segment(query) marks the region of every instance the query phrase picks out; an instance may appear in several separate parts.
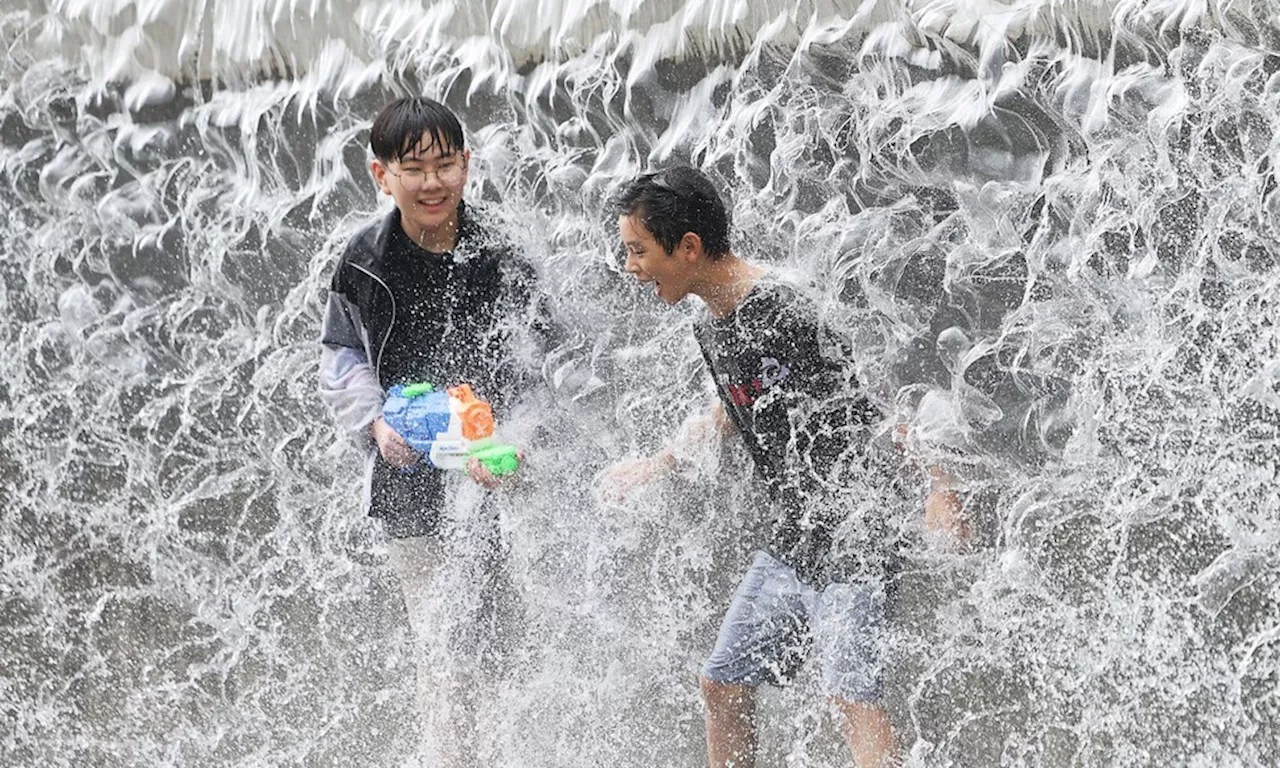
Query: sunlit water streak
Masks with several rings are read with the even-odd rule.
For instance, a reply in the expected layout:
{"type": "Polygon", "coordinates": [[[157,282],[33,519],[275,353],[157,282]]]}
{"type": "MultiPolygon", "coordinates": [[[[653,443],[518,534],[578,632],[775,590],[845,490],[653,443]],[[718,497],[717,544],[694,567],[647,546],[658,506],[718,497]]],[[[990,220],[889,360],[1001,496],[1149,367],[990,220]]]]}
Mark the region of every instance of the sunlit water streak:
{"type": "MultiPolygon", "coordinates": [[[[513,766],[698,765],[703,737],[694,670],[710,644],[757,513],[737,451],[704,450],[681,477],[618,509],[588,502],[589,477],[610,459],[654,448],[675,429],[704,387],[685,309],[666,311],[620,277],[603,201],[615,183],[651,163],[691,159],[728,186],[744,253],[819,279],[827,319],[853,340],[860,369],[890,410],[912,418],[918,452],[963,467],[979,524],[978,547],[960,555],[920,536],[904,592],[890,702],[905,744],[925,765],[1272,765],[1280,751],[1278,426],[1280,422],[1279,14],[1265,2],[955,4],[488,2],[107,3],[69,0],[0,11],[5,57],[0,82],[0,330],[9,352],[0,358],[0,757],[5,765],[412,765],[422,737],[412,711],[412,649],[378,528],[359,514],[357,463],[315,396],[320,297],[338,247],[376,209],[361,134],[383,101],[402,92],[442,95],[463,115],[477,159],[470,196],[491,200],[541,267],[568,338],[548,367],[563,388],[546,418],[558,439],[535,454],[538,479],[508,502],[504,522],[531,627],[521,667],[486,713],[493,763],[513,766]]],[[[842,765],[841,751],[808,679],[766,698],[768,764],[842,765]]]]}

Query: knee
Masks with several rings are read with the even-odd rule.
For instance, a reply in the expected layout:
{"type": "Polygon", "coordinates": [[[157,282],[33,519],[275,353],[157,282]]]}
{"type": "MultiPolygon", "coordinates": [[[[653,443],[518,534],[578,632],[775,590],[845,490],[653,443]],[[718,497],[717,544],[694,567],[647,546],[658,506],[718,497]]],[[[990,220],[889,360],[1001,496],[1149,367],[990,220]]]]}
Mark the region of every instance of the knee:
{"type": "Polygon", "coordinates": [[[719,709],[729,707],[738,707],[753,700],[754,688],[749,685],[726,683],[719,682],[702,675],[699,680],[702,697],[704,702],[709,709],[719,709]]]}
{"type": "Polygon", "coordinates": [[[849,727],[859,731],[867,729],[879,730],[887,726],[888,720],[887,713],[879,703],[848,700],[833,696],[830,701],[833,706],[843,717],[849,727]]]}
{"type": "Polygon", "coordinates": [[[702,697],[704,701],[710,701],[718,696],[721,684],[708,678],[704,675],[699,675],[699,684],[702,697]]]}

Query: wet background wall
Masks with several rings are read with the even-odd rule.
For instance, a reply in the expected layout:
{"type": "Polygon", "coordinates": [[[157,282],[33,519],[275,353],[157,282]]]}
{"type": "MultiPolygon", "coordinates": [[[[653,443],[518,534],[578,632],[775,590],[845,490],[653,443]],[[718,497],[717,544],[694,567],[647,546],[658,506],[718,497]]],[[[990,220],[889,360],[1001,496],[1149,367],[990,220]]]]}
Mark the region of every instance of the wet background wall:
{"type": "MultiPolygon", "coordinates": [[[[763,514],[739,450],[694,446],[682,474],[619,506],[592,500],[593,475],[613,460],[655,450],[706,397],[687,307],[668,309],[622,278],[604,201],[616,182],[654,164],[693,162],[726,186],[740,253],[816,280],[826,322],[852,343],[859,372],[893,420],[910,420],[912,451],[962,476],[976,534],[968,548],[925,534],[916,518],[895,637],[902,659],[889,680],[889,704],[903,744],[921,765],[1271,765],[1280,751],[1280,493],[1276,490],[1280,411],[1280,194],[1280,28],[1268,3],[971,4],[729,3],[350,2],[19,2],[0,8],[0,341],[0,761],[7,765],[429,765],[413,697],[412,645],[379,527],[359,512],[358,454],[338,436],[316,394],[319,310],[331,266],[347,236],[385,207],[367,176],[366,129],[382,102],[405,93],[441,97],[462,115],[475,156],[469,198],[488,201],[537,264],[565,335],[545,366],[559,393],[540,417],[557,438],[531,450],[537,475],[504,502],[503,525],[531,623],[519,667],[485,709],[487,758],[504,766],[697,765],[704,759],[696,672],[763,514]]],[[[811,675],[765,697],[764,765],[839,766],[845,760],[811,675]]]]}

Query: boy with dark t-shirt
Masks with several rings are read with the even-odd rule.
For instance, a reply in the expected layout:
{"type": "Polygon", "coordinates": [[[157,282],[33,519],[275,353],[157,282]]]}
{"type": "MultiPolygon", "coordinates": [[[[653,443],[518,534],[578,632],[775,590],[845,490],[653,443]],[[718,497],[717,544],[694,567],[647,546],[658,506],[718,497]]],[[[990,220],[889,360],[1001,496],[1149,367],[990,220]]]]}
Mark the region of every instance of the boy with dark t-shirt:
{"type": "MultiPolygon", "coordinates": [[[[812,650],[820,663],[823,688],[840,712],[842,731],[859,766],[893,765],[897,760],[889,719],[879,704],[879,684],[886,656],[886,616],[898,539],[892,515],[906,499],[899,477],[900,460],[892,450],[879,450],[872,436],[881,416],[842,365],[824,356],[815,309],[797,291],[729,251],[729,215],[710,180],[693,168],[674,168],[634,179],[615,197],[620,235],[627,252],[626,269],[670,305],[692,294],[702,299],[708,311],[695,325],[696,337],[719,396],[714,409],[698,421],[693,432],[740,433],[776,511],[767,546],[754,557],[728,609],[714,649],[702,671],[709,760],[714,768],[755,764],[755,687],[785,680],[812,650]]],[[[602,493],[617,497],[675,467],[674,453],[668,449],[654,456],[622,463],[604,475],[602,493]]],[[[930,506],[954,508],[954,499],[930,499],[930,506]]]]}
{"type": "MultiPolygon", "coordinates": [[[[381,519],[390,540],[390,560],[400,582],[415,635],[424,640],[433,623],[427,607],[440,591],[436,580],[446,555],[444,474],[426,463],[381,416],[386,392],[392,385],[424,381],[440,387],[466,383],[493,406],[499,418],[526,384],[511,349],[510,327],[532,317],[534,272],[487,223],[481,213],[462,202],[471,158],[457,117],[446,106],[426,98],[404,98],[387,105],[371,126],[372,174],[380,190],[394,199],[396,206],[387,216],[356,234],[347,245],[333,276],[322,333],[321,394],[340,424],[367,447],[365,504],[370,515],[381,519]]],[[[480,526],[487,530],[478,558],[484,610],[511,602],[494,599],[503,560],[495,526],[480,526]]],[[[465,690],[442,697],[429,691],[430,665],[419,662],[419,694],[423,704],[469,695],[465,690]]],[[[487,489],[503,484],[474,459],[467,469],[472,480],[487,489]]],[[[506,638],[483,637],[480,644],[500,652],[506,638]]],[[[474,624],[495,626],[494,616],[478,617],[474,624]]]]}

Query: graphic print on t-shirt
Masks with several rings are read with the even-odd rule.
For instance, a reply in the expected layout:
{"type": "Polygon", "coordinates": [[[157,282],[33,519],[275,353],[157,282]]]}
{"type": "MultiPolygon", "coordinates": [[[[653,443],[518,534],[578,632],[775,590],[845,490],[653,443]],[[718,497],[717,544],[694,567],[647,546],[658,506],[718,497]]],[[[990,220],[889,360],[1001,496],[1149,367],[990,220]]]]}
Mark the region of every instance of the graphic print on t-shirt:
{"type": "Polygon", "coordinates": [[[760,374],[748,380],[733,381],[729,373],[724,371],[718,372],[716,376],[718,382],[728,394],[733,404],[737,406],[749,407],[753,405],[757,398],[785,379],[790,375],[790,369],[774,357],[762,357],[760,363],[760,374]]]}

